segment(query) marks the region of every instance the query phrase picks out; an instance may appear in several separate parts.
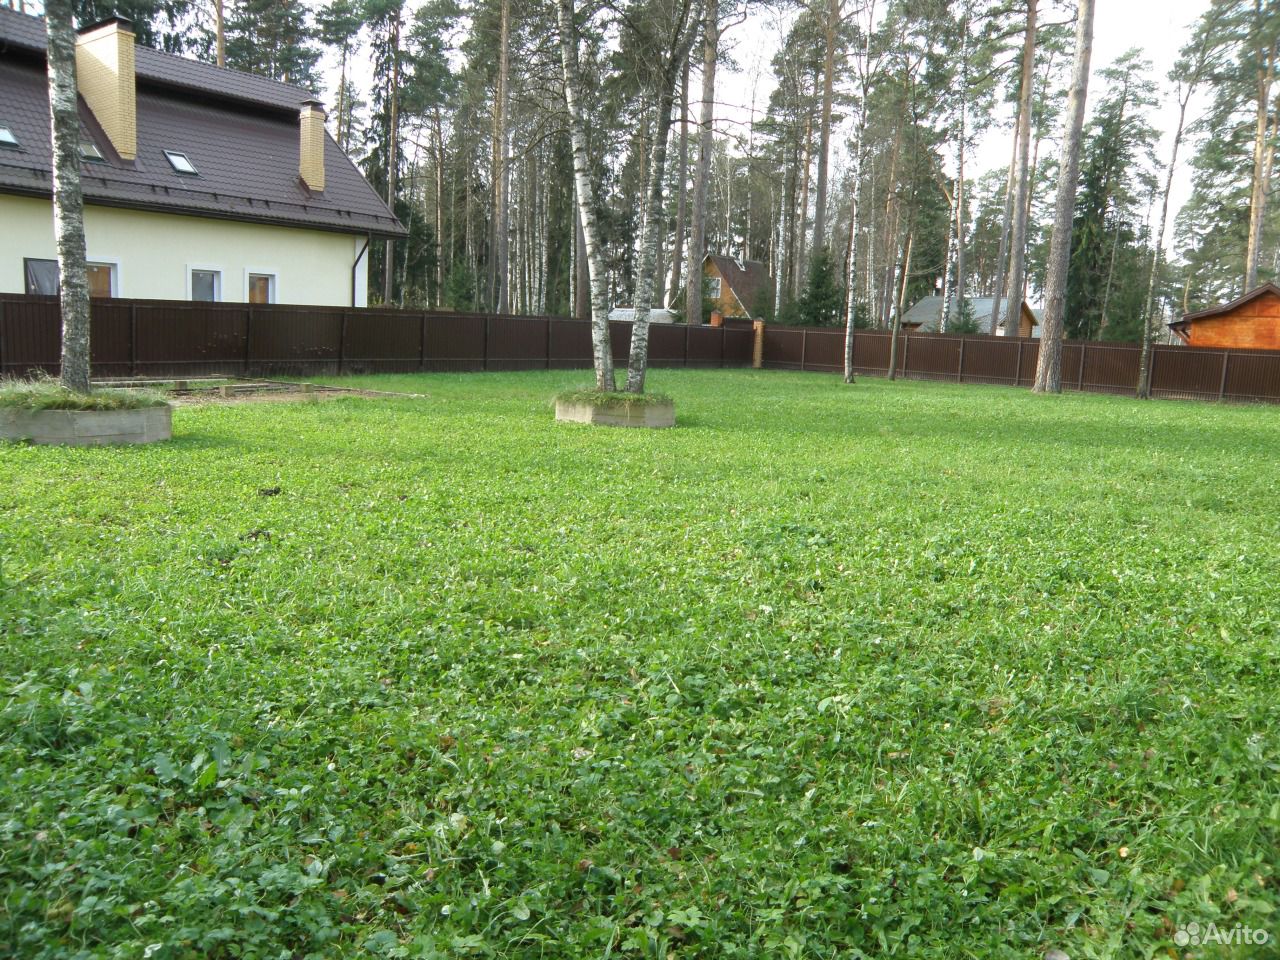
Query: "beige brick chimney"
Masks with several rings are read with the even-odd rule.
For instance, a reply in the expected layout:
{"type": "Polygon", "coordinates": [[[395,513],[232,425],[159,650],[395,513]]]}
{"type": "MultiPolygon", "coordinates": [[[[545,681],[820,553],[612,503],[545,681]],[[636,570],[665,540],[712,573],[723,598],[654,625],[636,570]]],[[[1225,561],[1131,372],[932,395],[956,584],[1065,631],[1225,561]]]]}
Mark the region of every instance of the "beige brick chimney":
{"type": "Polygon", "coordinates": [[[322,103],[316,100],[308,100],[303,103],[300,113],[300,151],[299,170],[301,178],[309,189],[314,192],[323,192],[325,185],[325,170],[324,155],[326,138],[325,129],[325,112],[322,103]]]}
{"type": "Polygon", "coordinates": [[[135,65],[135,38],[130,21],[116,16],[101,23],[85,28],[77,36],[76,65],[79,91],[122,159],[133,161],[137,153],[135,65]]]}

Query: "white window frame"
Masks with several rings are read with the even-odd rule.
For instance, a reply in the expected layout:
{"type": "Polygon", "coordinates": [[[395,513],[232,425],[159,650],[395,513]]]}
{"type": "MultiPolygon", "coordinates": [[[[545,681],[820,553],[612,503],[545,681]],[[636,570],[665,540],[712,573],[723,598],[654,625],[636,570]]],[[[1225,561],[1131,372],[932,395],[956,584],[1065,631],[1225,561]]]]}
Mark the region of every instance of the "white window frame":
{"type": "Polygon", "coordinates": [[[223,302],[224,294],[223,279],[225,272],[222,266],[206,264],[193,263],[186,266],[186,297],[187,301],[193,301],[193,272],[212,272],[216,274],[214,302],[223,302]]]}
{"type": "Polygon", "coordinates": [[[171,171],[181,176],[187,176],[189,177],[200,176],[198,169],[190,158],[185,152],[168,149],[164,149],[163,152],[170,167],[171,171]],[[175,158],[179,158],[189,169],[180,169],[178,162],[175,158]]]}
{"type": "Polygon", "coordinates": [[[278,302],[279,269],[273,267],[269,268],[248,267],[244,271],[243,299],[245,303],[249,303],[250,285],[251,276],[266,276],[270,278],[269,298],[268,303],[273,304],[278,302]]]}
{"type": "Polygon", "coordinates": [[[720,276],[708,277],[708,299],[721,299],[723,287],[723,280],[720,276]]]}
{"type": "Polygon", "coordinates": [[[114,258],[90,257],[86,259],[86,266],[106,266],[110,268],[110,297],[115,298],[120,297],[120,261],[114,258]]]}

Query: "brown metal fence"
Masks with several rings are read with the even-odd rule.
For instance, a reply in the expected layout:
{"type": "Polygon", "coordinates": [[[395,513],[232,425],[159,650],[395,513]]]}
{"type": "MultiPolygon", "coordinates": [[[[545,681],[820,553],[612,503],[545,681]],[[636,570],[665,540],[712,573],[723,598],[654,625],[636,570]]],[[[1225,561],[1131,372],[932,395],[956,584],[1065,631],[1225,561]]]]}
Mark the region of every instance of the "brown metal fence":
{"type": "MultiPolygon", "coordinates": [[[[1207,349],[1160,345],[1152,348],[1152,394],[1158,397],[1280,403],[1280,352],[1207,349]]],[[[902,334],[899,340],[896,375],[904,378],[1024,386],[1033,384],[1038,358],[1038,339],[920,333],[902,334]]],[[[1139,372],[1140,347],[1135,344],[1067,341],[1063,346],[1062,379],[1064,389],[1132,395],[1139,372]]],[[[765,328],[764,368],[843,372],[844,330],[828,328],[774,327],[765,328]]],[[[855,335],[854,368],[858,374],[884,376],[888,373],[892,334],[887,331],[858,330],[855,335]]]]}
{"type": "MultiPolygon", "coordinates": [[[[591,365],[590,324],[573,319],[334,307],[111,299],[92,302],[92,371],[98,377],[173,377],[211,375],[306,375],[369,372],[458,371],[584,368],[591,365]]],[[[1280,402],[1280,353],[1156,346],[1152,358],[1152,391],[1155,396],[1219,400],[1280,402]]],[[[938,334],[901,334],[897,356],[898,377],[1027,387],[1034,381],[1039,340],[938,334]]],[[[21,376],[37,371],[57,373],[60,335],[57,298],[0,294],[0,375],[21,376]]],[[[748,325],[711,326],[662,325],[650,327],[650,356],[653,366],[684,367],[750,366],[754,333],[748,325]]],[[[1132,344],[1068,342],[1063,346],[1062,373],[1064,389],[1132,394],[1138,377],[1139,347],[1132,344]]],[[[764,368],[835,372],[843,370],[844,331],[838,329],[767,326],[763,332],[762,353],[764,368]]],[[[853,364],[860,375],[887,375],[892,335],[886,331],[857,331],[853,364]]],[[[630,349],[630,323],[610,325],[615,360],[624,361],[630,349]]]]}
{"type": "MultiPolygon", "coordinates": [[[[99,377],[172,377],[214,375],[307,375],[371,372],[507,370],[590,367],[592,359],[590,324],[584,321],[556,318],[328,307],[114,299],[93,301],[91,315],[92,374],[99,377]]],[[[22,376],[38,371],[56,374],[59,366],[60,326],[57,298],[0,294],[0,376],[22,376]]],[[[653,366],[686,367],[750,366],[753,340],[751,329],[653,325],[650,334],[650,355],[653,366]]],[[[624,362],[630,350],[630,324],[611,324],[614,359],[624,362]]]]}

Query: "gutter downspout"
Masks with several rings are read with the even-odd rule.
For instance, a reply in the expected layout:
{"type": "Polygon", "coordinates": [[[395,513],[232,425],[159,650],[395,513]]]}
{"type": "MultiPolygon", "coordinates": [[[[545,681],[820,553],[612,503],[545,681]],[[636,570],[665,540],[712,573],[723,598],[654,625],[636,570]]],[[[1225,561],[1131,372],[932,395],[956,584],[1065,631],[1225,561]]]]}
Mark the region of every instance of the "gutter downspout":
{"type": "Polygon", "coordinates": [[[356,273],[360,263],[364,258],[368,250],[370,243],[370,236],[366,236],[364,245],[354,260],[351,272],[351,304],[352,308],[356,308],[356,273]]]}

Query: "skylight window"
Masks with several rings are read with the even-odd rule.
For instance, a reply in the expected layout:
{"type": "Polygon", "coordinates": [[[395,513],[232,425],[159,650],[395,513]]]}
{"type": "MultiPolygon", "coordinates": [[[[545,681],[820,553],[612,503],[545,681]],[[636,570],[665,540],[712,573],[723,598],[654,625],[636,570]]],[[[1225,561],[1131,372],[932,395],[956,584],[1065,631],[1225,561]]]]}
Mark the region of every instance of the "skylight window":
{"type": "Polygon", "coordinates": [[[164,153],[174,171],[180,174],[193,176],[198,175],[198,171],[189,158],[183,153],[175,151],[165,150],[164,153]]]}
{"type": "Polygon", "coordinates": [[[101,152],[95,143],[88,138],[82,137],[79,146],[79,152],[82,159],[87,161],[98,162],[104,162],[104,158],[101,152]]]}
{"type": "Polygon", "coordinates": [[[20,146],[16,137],[12,131],[8,126],[0,125],[0,147],[17,148],[20,146]]]}

